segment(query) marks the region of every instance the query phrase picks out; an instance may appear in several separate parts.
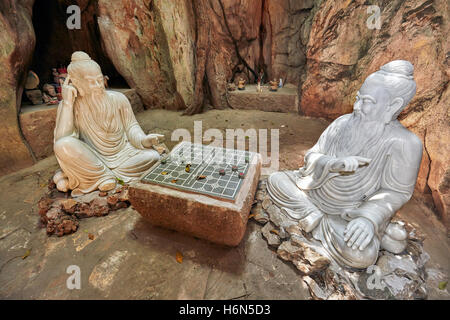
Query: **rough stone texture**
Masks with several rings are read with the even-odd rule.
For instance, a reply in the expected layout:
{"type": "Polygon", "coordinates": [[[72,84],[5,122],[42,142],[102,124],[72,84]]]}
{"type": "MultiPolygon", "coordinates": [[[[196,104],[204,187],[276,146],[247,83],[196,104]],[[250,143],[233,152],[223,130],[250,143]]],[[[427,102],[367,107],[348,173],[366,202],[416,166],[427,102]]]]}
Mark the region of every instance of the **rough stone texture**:
{"type": "Polygon", "coordinates": [[[291,112],[298,113],[298,97],[296,88],[288,87],[279,88],[278,91],[274,92],[269,91],[268,87],[264,87],[262,92],[256,92],[256,85],[246,85],[246,90],[237,90],[228,92],[228,104],[234,109],[258,110],[276,112],[291,112]]]}
{"type": "Polygon", "coordinates": [[[222,200],[204,195],[187,192],[157,185],[135,182],[130,184],[129,195],[131,204],[140,214],[152,224],[184,233],[219,244],[230,246],[237,246],[243,238],[246,229],[248,217],[257,187],[261,168],[261,159],[259,155],[257,161],[250,166],[235,201],[222,200]]]}
{"type": "MultiPolygon", "coordinates": [[[[36,159],[40,160],[53,154],[53,148],[54,130],[58,105],[38,105],[36,106],[25,106],[19,116],[20,126],[22,132],[36,159]]],[[[129,100],[135,114],[143,110],[142,102],[134,89],[115,89],[110,90],[122,92],[129,100]]]]}
{"type": "Polygon", "coordinates": [[[0,144],[0,176],[34,164],[33,163],[33,158],[22,136],[17,117],[19,110],[28,66],[31,62],[32,54],[35,43],[35,38],[31,21],[31,10],[34,1],[30,0],[17,1],[13,0],[0,1],[0,135],[2,138],[0,144]]]}
{"type": "Polygon", "coordinates": [[[261,230],[261,232],[264,237],[269,245],[270,246],[278,247],[281,243],[280,239],[274,226],[269,222],[268,224],[267,222],[261,230]]]}
{"type": "Polygon", "coordinates": [[[148,108],[162,108],[172,110],[185,109],[185,104],[177,89],[169,48],[163,27],[159,8],[151,1],[138,0],[130,1],[112,1],[100,0],[98,4],[98,24],[104,46],[109,57],[118,71],[132,88],[136,89],[144,104],[148,108]]]}
{"type": "Polygon", "coordinates": [[[58,105],[40,105],[38,106],[31,106],[22,109],[22,111],[19,116],[20,126],[24,137],[28,143],[36,159],[40,160],[53,154],[53,149],[54,131],[58,105]]]}
{"type": "Polygon", "coordinates": [[[416,96],[400,116],[402,124],[419,136],[424,144],[424,157],[418,180],[418,188],[423,192],[430,188],[432,192],[435,206],[448,226],[449,184],[449,146],[448,142],[450,131],[448,110],[449,100],[449,61],[448,54],[449,12],[448,1],[443,0],[433,1],[372,1],[369,5],[378,5],[381,9],[382,29],[370,29],[366,26],[368,2],[361,0],[355,1],[322,1],[313,20],[307,51],[307,78],[303,84],[300,107],[302,114],[333,119],[345,113],[351,112],[356,92],[366,77],[387,62],[397,59],[409,60],[414,66],[417,89],[416,96]]]}
{"type": "Polygon", "coordinates": [[[262,35],[262,48],[264,63],[267,67],[267,80],[283,78],[286,83],[300,84],[305,71],[306,59],[305,55],[313,16],[312,11],[314,4],[314,0],[265,0],[263,11],[263,23],[264,31],[262,35]]]}
{"type": "Polygon", "coordinates": [[[324,270],[330,265],[330,260],[316,252],[313,247],[309,246],[307,243],[299,241],[298,242],[288,241],[283,241],[277,250],[277,253],[283,260],[292,261],[293,263],[303,274],[308,275],[324,270]]]}
{"type": "Polygon", "coordinates": [[[187,0],[175,1],[155,0],[154,5],[159,8],[162,25],[167,41],[174,74],[176,81],[176,87],[183,99],[187,107],[192,106],[194,95],[195,67],[195,19],[191,1],[187,0]]]}
{"type": "Polygon", "coordinates": [[[39,200],[38,204],[40,221],[45,228],[48,236],[55,234],[59,237],[74,233],[78,230],[79,224],[78,219],[93,217],[94,216],[99,217],[104,216],[115,210],[126,208],[130,205],[128,197],[128,185],[120,186],[119,184],[115,189],[108,192],[102,192],[96,191],[74,198],[67,193],[63,193],[57,190],[54,182],[50,179],[48,185],[48,192],[39,200]]]}

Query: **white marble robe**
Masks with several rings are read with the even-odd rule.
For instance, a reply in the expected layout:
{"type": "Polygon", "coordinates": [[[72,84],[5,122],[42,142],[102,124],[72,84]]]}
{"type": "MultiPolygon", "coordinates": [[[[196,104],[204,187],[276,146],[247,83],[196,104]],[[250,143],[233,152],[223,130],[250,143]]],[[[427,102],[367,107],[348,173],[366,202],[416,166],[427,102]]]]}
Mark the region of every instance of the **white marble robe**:
{"type": "Polygon", "coordinates": [[[395,120],[386,126],[382,135],[377,141],[365,145],[359,154],[342,154],[339,144],[339,132],[350,118],[351,113],[336,119],[323,133],[314,147],[308,151],[305,157],[305,166],[296,171],[278,172],[268,178],[268,191],[272,199],[292,221],[299,221],[311,214],[320,221],[313,231],[314,238],[320,240],[332,257],[343,264],[363,269],[376,261],[381,239],[390,220],[397,210],[410,199],[414,189],[422,154],[422,145],[420,140],[395,120]],[[365,217],[373,223],[375,230],[375,237],[364,251],[350,249],[344,241],[344,231],[348,222],[359,216],[365,217]],[[359,156],[372,159],[368,166],[358,168],[354,174],[343,174],[330,172],[331,160],[343,156],[359,156]],[[359,208],[357,215],[349,214],[344,210],[359,208]]]}
{"type": "MultiPolygon", "coordinates": [[[[152,149],[145,149],[140,142],[145,135],[137,122],[130,104],[126,96],[121,93],[113,91],[106,91],[106,109],[91,103],[84,103],[82,99],[76,98],[74,105],[74,130],[70,135],[57,139],[54,144],[54,149],[56,157],[64,174],[68,177],[70,190],[77,190],[86,193],[97,189],[100,184],[106,180],[119,178],[126,182],[137,179],[159,159],[159,153],[152,149]]],[[[58,108],[56,124],[58,124],[62,106],[62,102],[58,108]]]]}

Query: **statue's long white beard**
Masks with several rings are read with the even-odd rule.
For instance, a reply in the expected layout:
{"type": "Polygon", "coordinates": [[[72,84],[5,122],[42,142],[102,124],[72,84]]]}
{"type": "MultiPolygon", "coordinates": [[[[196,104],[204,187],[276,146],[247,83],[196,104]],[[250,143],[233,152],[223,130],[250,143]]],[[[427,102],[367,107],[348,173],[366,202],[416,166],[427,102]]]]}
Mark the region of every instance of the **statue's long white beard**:
{"type": "MultiPolygon", "coordinates": [[[[107,95],[105,90],[98,90],[98,92],[83,96],[79,101],[78,99],[78,104],[81,109],[87,109],[90,115],[96,120],[97,124],[101,126],[107,132],[112,122],[113,113],[113,109],[107,95]]],[[[86,110],[82,110],[81,112],[86,112],[86,110]]]]}
{"type": "Polygon", "coordinates": [[[353,112],[352,115],[345,125],[340,129],[336,140],[337,140],[336,156],[340,157],[349,156],[361,155],[371,148],[374,144],[378,143],[385,129],[385,124],[381,121],[369,121],[365,120],[365,116],[360,112],[353,112]]]}

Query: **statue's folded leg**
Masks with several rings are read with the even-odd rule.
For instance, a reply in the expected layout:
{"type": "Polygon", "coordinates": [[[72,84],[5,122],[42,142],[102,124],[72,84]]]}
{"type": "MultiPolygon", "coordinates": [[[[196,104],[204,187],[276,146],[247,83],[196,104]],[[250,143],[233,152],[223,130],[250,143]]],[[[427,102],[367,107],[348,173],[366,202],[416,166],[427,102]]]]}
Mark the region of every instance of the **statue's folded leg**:
{"type": "Polygon", "coordinates": [[[73,137],[64,137],[57,140],[54,145],[54,152],[61,168],[68,181],[68,189],[75,191],[76,194],[81,193],[87,193],[95,190],[102,184],[115,179],[114,173],[109,169],[106,166],[92,150],[88,145],[80,140],[73,137]]]}
{"type": "Polygon", "coordinates": [[[307,232],[312,231],[319,223],[323,215],[321,211],[309,200],[307,196],[294,182],[295,177],[295,173],[291,171],[286,171],[282,172],[277,172],[270,175],[267,181],[267,190],[272,201],[280,208],[282,213],[290,220],[298,222],[301,228],[307,232]]]}
{"type": "Polygon", "coordinates": [[[348,222],[339,216],[329,215],[324,215],[318,228],[314,230],[313,234],[315,238],[321,241],[323,245],[335,260],[346,265],[356,268],[366,268],[375,263],[377,259],[380,245],[379,240],[375,235],[369,245],[363,250],[359,250],[359,248],[353,249],[347,246],[347,244],[344,240],[344,232],[347,226],[348,222]]]}
{"type": "Polygon", "coordinates": [[[160,159],[160,155],[156,150],[150,149],[144,149],[134,156],[128,159],[118,167],[113,169],[112,170],[116,176],[121,178],[125,182],[129,182],[138,178],[146,171],[151,168],[154,163],[160,159]]]}

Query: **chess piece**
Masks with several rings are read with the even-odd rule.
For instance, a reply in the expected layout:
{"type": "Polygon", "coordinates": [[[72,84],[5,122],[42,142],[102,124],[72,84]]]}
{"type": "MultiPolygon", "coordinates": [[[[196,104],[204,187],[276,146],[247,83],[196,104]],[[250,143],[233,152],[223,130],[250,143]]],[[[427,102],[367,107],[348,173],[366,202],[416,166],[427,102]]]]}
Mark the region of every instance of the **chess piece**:
{"type": "Polygon", "coordinates": [[[63,101],[59,104],[54,135],[54,151],[61,169],[54,175],[54,181],[60,191],[72,190],[72,195],[76,196],[96,190],[107,191],[115,188],[117,178],[126,183],[137,179],[160,158],[158,152],[152,149],[152,145],[156,144],[163,135],[153,134],[146,135],[137,122],[130,104],[125,95],[115,91],[106,91],[104,87],[104,79],[99,65],[85,53],[79,51],[72,54],[72,60],[68,68],[68,76],[62,86],[63,101]]]}
{"type": "Polygon", "coordinates": [[[246,81],[242,78],[240,78],[238,82],[238,90],[245,90],[245,85],[246,81]]]}
{"type": "Polygon", "coordinates": [[[397,117],[415,95],[416,85],[413,76],[413,65],[407,61],[395,60],[383,66],[367,78],[358,92],[352,113],[339,117],[323,132],[315,146],[305,154],[305,166],[298,170],[273,173],[268,179],[267,190],[272,200],[279,208],[285,222],[297,224],[306,232],[312,232],[313,237],[320,241],[332,258],[342,265],[358,268],[366,268],[376,262],[380,247],[395,253],[405,250],[407,234],[401,225],[394,226],[389,222],[397,210],[410,199],[413,192],[422,156],[422,144],[419,138],[400,124],[397,117]]]}
{"type": "Polygon", "coordinates": [[[268,90],[273,91],[277,91],[278,89],[278,83],[275,78],[274,80],[269,82],[270,86],[270,89],[268,90]]]}

